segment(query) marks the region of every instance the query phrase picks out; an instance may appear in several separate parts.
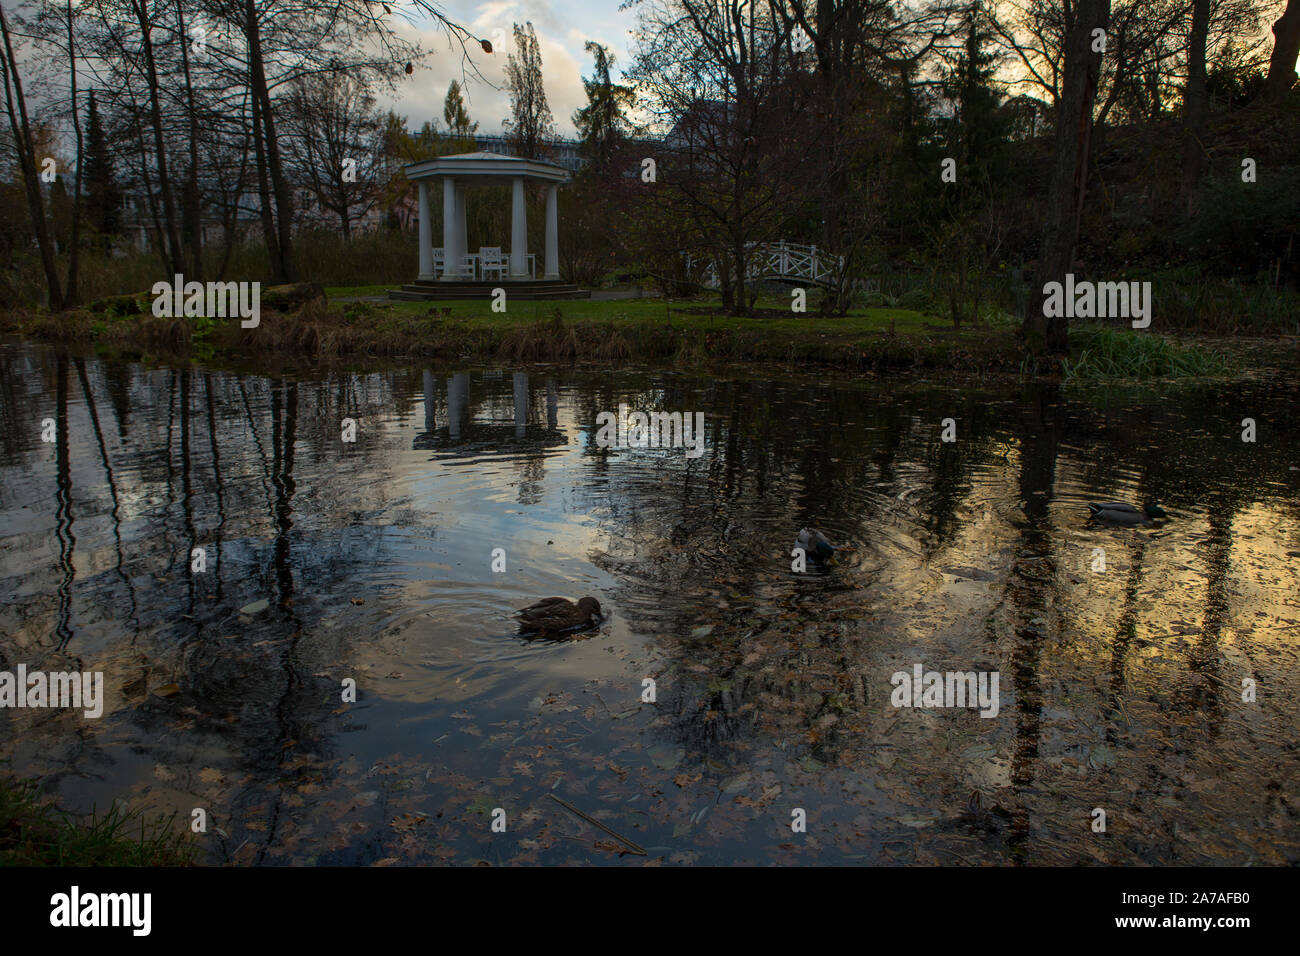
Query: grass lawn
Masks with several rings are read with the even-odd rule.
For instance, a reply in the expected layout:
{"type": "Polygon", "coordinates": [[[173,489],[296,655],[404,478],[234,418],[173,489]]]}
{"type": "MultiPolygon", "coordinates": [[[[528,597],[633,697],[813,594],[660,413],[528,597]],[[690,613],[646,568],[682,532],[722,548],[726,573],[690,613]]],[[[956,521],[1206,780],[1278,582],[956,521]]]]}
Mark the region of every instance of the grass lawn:
{"type": "MultiPolygon", "coordinates": [[[[492,313],[489,301],[447,301],[366,303],[374,308],[398,315],[426,316],[431,308],[450,309],[450,318],[478,327],[500,328],[552,319],[557,308],[565,322],[663,325],[668,322],[713,330],[749,330],[796,334],[812,331],[851,335],[878,333],[917,334],[953,333],[950,325],[924,313],[902,308],[872,307],[853,310],[844,316],[822,317],[811,309],[805,313],[789,312],[790,299],[775,295],[760,296],[756,305],[762,314],[745,317],[724,315],[717,297],[666,301],[661,298],[606,300],[523,301],[509,306],[503,313],[492,313]]],[[[326,287],[331,304],[346,310],[351,303],[336,302],[342,298],[385,297],[391,286],[326,287]]],[[[975,335],[987,334],[989,326],[961,331],[975,335]]]]}

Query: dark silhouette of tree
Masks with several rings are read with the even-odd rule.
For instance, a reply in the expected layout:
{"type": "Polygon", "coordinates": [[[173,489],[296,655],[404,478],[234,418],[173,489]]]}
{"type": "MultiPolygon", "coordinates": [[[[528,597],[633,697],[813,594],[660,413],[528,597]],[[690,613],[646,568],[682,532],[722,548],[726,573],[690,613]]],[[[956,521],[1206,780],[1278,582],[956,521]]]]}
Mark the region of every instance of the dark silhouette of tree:
{"type": "Polygon", "coordinates": [[[949,148],[963,174],[958,181],[966,182],[983,178],[981,174],[992,174],[1003,159],[1006,121],[1000,107],[1002,93],[995,79],[999,59],[990,49],[993,32],[982,3],[977,0],[963,14],[964,37],[961,49],[945,76],[941,89],[945,97],[952,102],[953,112],[949,135],[949,148]]]}
{"type": "Polygon", "coordinates": [[[573,121],[582,142],[582,152],[589,165],[601,171],[607,166],[613,154],[629,131],[629,124],[625,112],[634,104],[635,94],[631,87],[613,83],[610,73],[616,59],[605,46],[588,40],[583,48],[595,58],[594,76],[582,79],[588,103],[573,114],[573,121]]]}
{"type": "Polygon", "coordinates": [[[1030,349],[1060,355],[1068,354],[1068,320],[1064,315],[1050,318],[1043,314],[1044,286],[1049,282],[1063,282],[1065,275],[1073,270],[1089,164],[1094,105],[1100,72],[1101,50],[1094,31],[1104,31],[1109,22],[1110,0],[1081,0],[1074,7],[1074,19],[1069,35],[1057,114],[1055,156],[1048,195],[1036,287],[1032,290],[1023,327],[1030,349]]]}
{"type": "Polygon", "coordinates": [[[95,90],[90,90],[87,109],[86,152],[84,157],[86,194],[85,199],[87,218],[90,224],[106,242],[112,237],[118,235],[121,225],[121,207],[122,194],[117,182],[112,153],[108,145],[97,103],[95,90]]]}
{"type": "Polygon", "coordinates": [[[1206,56],[1211,4],[1209,0],[1193,0],[1188,53],[1188,76],[1184,91],[1183,111],[1184,127],[1182,174],[1182,188],[1185,213],[1190,217],[1192,210],[1192,199],[1204,168],[1204,140],[1208,108],[1206,56]]]}
{"type": "Polygon", "coordinates": [[[18,155],[29,211],[44,271],[51,309],[62,310],[64,303],[64,296],[56,265],[54,246],[47,222],[41,194],[34,136],[28,113],[21,77],[15,55],[8,21],[0,8],[0,32],[3,38],[3,66],[6,107],[15,150],[18,155]]]}

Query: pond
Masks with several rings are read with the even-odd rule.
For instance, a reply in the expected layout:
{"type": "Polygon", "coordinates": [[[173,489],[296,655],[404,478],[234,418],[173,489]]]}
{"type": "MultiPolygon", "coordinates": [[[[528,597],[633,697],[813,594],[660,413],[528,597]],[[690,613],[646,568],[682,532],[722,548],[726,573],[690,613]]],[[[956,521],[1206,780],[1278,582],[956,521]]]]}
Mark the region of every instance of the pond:
{"type": "Polygon", "coordinates": [[[12,343],[0,351],[0,670],[103,673],[102,715],[66,708],[3,709],[0,758],[79,812],[113,803],[207,821],[197,839],[207,862],[243,864],[1196,864],[1300,864],[1300,718],[1296,701],[1300,628],[1300,444],[1294,375],[1201,385],[1065,390],[1051,384],[773,372],[710,376],[667,371],[474,368],[267,376],[113,363],[12,343]],[[703,413],[703,449],[598,442],[597,417],[629,412],[703,413]],[[558,642],[518,636],[512,613],[550,595],[600,600],[600,626],[558,642]],[[995,675],[996,707],[918,695],[915,707],[897,706],[903,673],[995,675]],[[1088,521],[1091,500],[1160,501],[1168,521],[1120,528],[1088,521]],[[792,570],[794,537],[810,525],[839,547],[834,563],[792,570]]]}

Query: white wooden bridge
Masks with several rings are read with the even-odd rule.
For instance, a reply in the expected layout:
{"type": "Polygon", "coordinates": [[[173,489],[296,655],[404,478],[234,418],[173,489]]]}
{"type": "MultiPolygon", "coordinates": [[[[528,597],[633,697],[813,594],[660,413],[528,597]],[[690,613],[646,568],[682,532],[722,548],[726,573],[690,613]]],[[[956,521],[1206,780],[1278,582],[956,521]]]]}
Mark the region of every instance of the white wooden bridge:
{"type": "MultiPolygon", "coordinates": [[[[803,284],[832,285],[843,266],[843,259],[813,245],[807,245],[783,241],[748,244],[747,280],[760,280],[765,279],[803,284]]],[[[706,262],[701,281],[705,287],[715,289],[720,287],[716,260],[687,256],[688,270],[701,262],[706,262]]]]}

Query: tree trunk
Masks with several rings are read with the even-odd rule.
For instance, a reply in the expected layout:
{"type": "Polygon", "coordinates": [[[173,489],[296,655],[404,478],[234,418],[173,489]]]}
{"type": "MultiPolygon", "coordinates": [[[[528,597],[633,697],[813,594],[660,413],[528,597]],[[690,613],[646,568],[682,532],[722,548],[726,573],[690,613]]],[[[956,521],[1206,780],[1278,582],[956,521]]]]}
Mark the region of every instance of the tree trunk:
{"type": "Polygon", "coordinates": [[[156,161],[159,189],[162,195],[162,203],[166,244],[165,258],[168,270],[177,273],[183,272],[184,267],[167,165],[166,146],[163,132],[158,79],[155,62],[149,21],[143,0],[133,0],[133,6],[140,28],[156,153],[156,161]]]}
{"type": "Polygon", "coordinates": [[[79,241],[84,158],[84,144],[77,100],[77,76],[72,3],[68,0],[66,10],[70,79],[70,92],[77,156],[77,169],[75,180],[71,230],[69,266],[66,281],[65,305],[75,305],[79,297],[78,292],[79,241]]]}
{"type": "Polygon", "coordinates": [[[184,240],[189,256],[188,268],[190,276],[197,281],[202,281],[202,231],[200,197],[198,178],[199,152],[199,126],[190,67],[184,14],[180,0],[176,0],[176,11],[186,98],[186,110],[188,115],[189,163],[182,201],[182,213],[184,240]]]}
{"type": "Polygon", "coordinates": [[[1274,102],[1281,102],[1295,83],[1295,70],[1297,59],[1300,54],[1300,0],[1289,0],[1283,14],[1273,25],[1272,30],[1275,36],[1275,42],[1271,57],[1269,70],[1264,90],[1265,97],[1274,102]]]}
{"type": "Polygon", "coordinates": [[[251,96],[251,116],[258,185],[259,205],[259,216],[268,257],[272,265],[272,271],[278,278],[282,271],[279,267],[280,258],[278,242],[273,219],[271,198],[260,115],[261,111],[258,98],[251,96]]]}
{"type": "Polygon", "coordinates": [[[1207,106],[1206,71],[1206,48],[1210,11],[1210,0],[1194,0],[1188,56],[1189,72],[1183,103],[1184,137],[1182,167],[1182,194],[1185,215],[1191,217],[1193,196],[1204,166],[1203,144],[1205,133],[1207,106]]]}
{"type": "Polygon", "coordinates": [[[291,191],[284,173],[269,92],[265,75],[261,44],[260,32],[254,0],[245,0],[245,33],[249,48],[249,75],[251,92],[259,108],[264,146],[265,169],[269,174],[275,201],[275,220],[278,254],[272,261],[275,281],[290,282],[295,278],[292,260],[292,221],[293,215],[291,191]]]}
{"type": "Polygon", "coordinates": [[[1023,328],[1028,345],[1033,351],[1061,355],[1068,354],[1068,317],[1048,317],[1043,314],[1044,288],[1048,282],[1063,282],[1067,273],[1072,272],[1087,178],[1093,120],[1092,114],[1102,54],[1093,51],[1093,29],[1108,27],[1110,0],[1080,0],[1075,9],[1075,19],[1069,35],[1060,102],[1057,112],[1056,155],[1046,209],[1036,288],[1029,298],[1029,312],[1024,318],[1023,328]]]}
{"type": "Polygon", "coordinates": [[[3,34],[5,61],[4,81],[7,110],[22,173],[29,209],[47,282],[50,308],[56,311],[62,310],[64,303],[60,281],[57,272],[54,250],[48,228],[35,158],[35,154],[20,76],[14,54],[9,29],[2,7],[0,7],[0,30],[3,34]]]}

